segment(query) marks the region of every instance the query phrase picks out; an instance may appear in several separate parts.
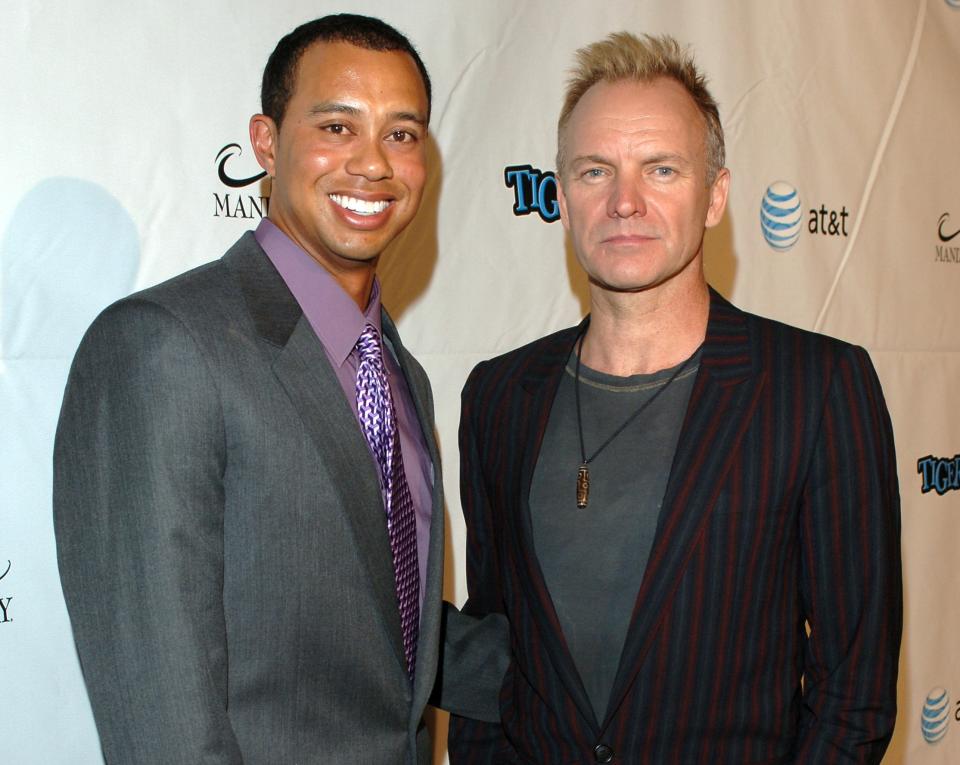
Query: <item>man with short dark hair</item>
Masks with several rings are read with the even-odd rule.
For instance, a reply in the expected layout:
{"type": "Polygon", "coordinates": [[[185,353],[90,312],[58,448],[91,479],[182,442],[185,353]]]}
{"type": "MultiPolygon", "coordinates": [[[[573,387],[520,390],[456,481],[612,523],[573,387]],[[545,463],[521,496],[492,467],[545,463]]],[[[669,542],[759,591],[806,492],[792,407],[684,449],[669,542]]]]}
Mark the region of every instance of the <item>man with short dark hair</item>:
{"type": "Polygon", "coordinates": [[[504,613],[510,622],[512,658],[501,694],[501,726],[453,719],[449,737],[452,764],[483,763],[879,763],[894,728],[902,601],[899,547],[899,500],[891,424],[871,362],[862,348],[740,311],[708,287],[703,270],[703,231],[723,219],[730,180],[717,108],[691,58],[671,39],[620,33],[581,49],[558,125],[558,199],[563,223],[589,281],[591,314],[581,323],[475,367],[464,389],[460,437],[463,503],[468,532],[468,613],[504,613]]]}
{"type": "MultiPolygon", "coordinates": [[[[431,744],[421,716],[438,674],[443,538],[442,488],[429,383],[381,306],[376,270],[380,256],[418,211],[425,182],[430,86],[424,64],[405,36],[377,19],[345,14],[308,22],[280,40],[264,72],[262,113],[250,119],[250,143],[273,182],[269,218],[243,237],[220,259],[108,307],[87,332],[75,359],[64,399],[55,448],[54,514],[63,587],[106,762],[140,764],[428,763],[431,744]]],[[[452,609],[445,615],[452,663],[444,668],[441,702],[466,714],[495,719],[495,694],[505,663],[471,646],[496,646],[497,621],[475,624],[452,609]]]]}

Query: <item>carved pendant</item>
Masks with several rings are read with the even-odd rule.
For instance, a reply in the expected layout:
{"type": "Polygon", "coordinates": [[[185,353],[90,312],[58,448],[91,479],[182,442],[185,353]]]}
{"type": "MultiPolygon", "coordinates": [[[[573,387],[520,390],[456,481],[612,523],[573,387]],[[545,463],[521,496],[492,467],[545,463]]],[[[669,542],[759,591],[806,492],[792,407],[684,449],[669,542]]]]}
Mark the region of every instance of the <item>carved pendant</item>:
{"type": "Polygon", "coordinates": [[[577,508],[582,509],[587,507],[589,498],[590,478],[588,466],[585,462],[578,468],[577,483],[577,508]]]}

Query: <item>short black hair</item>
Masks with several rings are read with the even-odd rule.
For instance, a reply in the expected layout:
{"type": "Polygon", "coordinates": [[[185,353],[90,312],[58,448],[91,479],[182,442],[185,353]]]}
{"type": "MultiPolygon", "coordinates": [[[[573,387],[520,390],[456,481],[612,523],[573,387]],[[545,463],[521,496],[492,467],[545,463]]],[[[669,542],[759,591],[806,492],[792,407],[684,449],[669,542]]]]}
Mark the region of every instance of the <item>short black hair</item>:
{"type": "Polygon", "coordinates": [[[303,24],[282,38],[271,54],[264,70],[261,88],[261,111],[279,126],[285,114],[286,108],[295,88],[299,61],[306,50],[316,42],[346,42],[364,49],[378,51],[401,51],[411,56],[421,76],[426,91],[428,106],[428,118],[431,101],[431,82],[425,66],[418,53],[406,36],[379,19],[361,15],[344,13],[326,16],[303,24]]]}

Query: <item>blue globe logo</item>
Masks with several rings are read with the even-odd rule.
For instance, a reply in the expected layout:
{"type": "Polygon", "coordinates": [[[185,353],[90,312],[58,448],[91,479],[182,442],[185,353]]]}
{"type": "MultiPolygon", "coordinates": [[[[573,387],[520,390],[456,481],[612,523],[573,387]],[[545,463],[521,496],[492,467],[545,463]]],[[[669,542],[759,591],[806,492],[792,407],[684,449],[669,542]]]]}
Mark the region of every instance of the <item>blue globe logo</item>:
{"type": "Polygon", "coordinates": [[[921,731],[924,738],[930,744],[936,743],[944,737],[948,729],[949,717],[949,693],[943,688],[938,687],[930,691],[926,697],[921,716],[921,731]]]}
{"type": "Polygon", "coordinates": [[[798,191],[790,184],[783,181],[776,181],[768,187],[762,200],[760,216],[762,232],[769,246],[778,251],[788,251],[799,238],[802,222],[801,202],[798,191]]]}

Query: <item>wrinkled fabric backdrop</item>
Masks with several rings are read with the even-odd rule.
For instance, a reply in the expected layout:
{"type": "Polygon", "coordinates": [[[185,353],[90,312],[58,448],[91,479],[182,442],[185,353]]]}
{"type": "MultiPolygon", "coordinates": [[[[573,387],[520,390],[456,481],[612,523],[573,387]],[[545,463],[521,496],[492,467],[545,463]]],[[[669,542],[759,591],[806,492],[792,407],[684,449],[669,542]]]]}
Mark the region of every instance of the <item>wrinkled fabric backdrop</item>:
{"type": "MultiPolygon", "coordinates": [[[[556,216],[554,169],[555,124],[572,51],[615,30],[671,34],[692,46],[720,104],[733,183],[726,218],[706,239],[708,279],[720,292],[746,309],[863,344],[876,364],[894,422],[903,508],[903,550],[906,596],[898,726],[885,763],[960,762],[960,567],[955,556],[960,535],[960,410],[953,395],[960,376],[960,87],[960,0],[800,0],[773,2],[690,0],[579,2],[417,0],[409,3],[212,0],[203,3],[13,0],[0,8],[0,50],[3,180],[0,195],[0,760],[17,765],[100,762],[99,749],[71,639],[56,568],[50,497],[52,439],[68,365],[83,329],[112,300],[218,256],[266,212],[268,192],[247,140],[247,120],[257,109],[261,69],[278,38],[308,18],[344,10],[378,15],[408,34],[422,53],[434,81],[430,180],[421,213],[381,263],[386,304],[433,381],[448,500],[447,598],[464,601],[464,533],[458,498],[457,430],[460,388],[474,363],[578,320],[587,306],[586,287],[556,216]],[[794,216],[771,213],[800,205],[794,216]]],[[[445,718],[439,715],[436,763],[443,763],[445,718]]]]}

